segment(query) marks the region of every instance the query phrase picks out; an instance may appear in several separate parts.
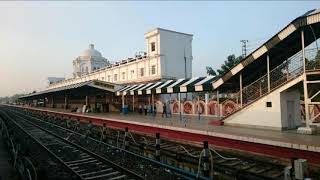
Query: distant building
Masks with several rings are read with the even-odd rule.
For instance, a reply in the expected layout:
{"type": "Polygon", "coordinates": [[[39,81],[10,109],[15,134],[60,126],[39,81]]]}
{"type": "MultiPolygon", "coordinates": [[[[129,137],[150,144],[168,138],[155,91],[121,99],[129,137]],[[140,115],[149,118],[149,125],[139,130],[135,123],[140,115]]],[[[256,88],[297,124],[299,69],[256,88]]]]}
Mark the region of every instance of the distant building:
{"type": "Polygon", "coordinates": [[[106,66],[110,64],[108,60],[102,56],[102,54],[98,51],[94,49],[94,45],[90,43],[89,47],[90,48],[85,50],[74,60],[73,61],[73,76],[74,78],[89,74],[94,71],[106,66]]]}
{"type": "Polygon", "coordinates": [[[74,78],[55,83],[49,85],[49,88],[54,88],[96,79],[117,84],[129,84],[145,82],[149,82],[163,80],[183,78],[192,78],[192,43],[193,35],[159,28],[157,28],[149,32],[145,33],[147,51],[136,55],[132,58],[128,58],[111,64],[96,50],[92,44],[90,48],[81,53],[80,56],[73,61],[74,71],[74,78]]]}
{"type": "Polygon", "coordinates": [[[51,84],[60,82],[65,80],[65,78],[61,77],[49,77],[47,78],[49,86],[51,84]]]}

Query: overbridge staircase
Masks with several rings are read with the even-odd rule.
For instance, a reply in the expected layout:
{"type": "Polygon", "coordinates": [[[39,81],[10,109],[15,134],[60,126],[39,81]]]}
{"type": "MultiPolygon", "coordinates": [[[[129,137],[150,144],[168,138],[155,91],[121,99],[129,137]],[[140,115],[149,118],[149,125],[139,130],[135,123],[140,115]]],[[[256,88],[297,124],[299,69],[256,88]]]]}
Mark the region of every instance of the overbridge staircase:
{"type": "MultiPolygon", "coordinates": [[[[304,72],[304,64],[302,59],[302,55],[301,51],[288,59],[270,71],[269,75],[266,74],[253,82],[242,89],[242,104],[238,102],[240,102],[241,94],[240,96],[241,91],[237,92],[235,96],[239,98],[237,98],[238,106],[235,110],[225,116],[220,120],[225,124],[233,124],[235,117],[240,115],[243,118],[251,118],[243,114],[252,111],[251,109],[257,108],[259,104],[263,103],[265,106],[269,106],[265,103],[270,96],[275,96],[278,94],[280,102],[280,94],[285,91],[291,88],[301,92],[303,90],[303,86],[294,86],[298,84],[298,83],[303,84],[305,77],[307,79],[306,83],[311,83],[307,86],[308,98],[311,98],[309,105],[306,106],[310,107],[313,106],[313,108],[307,110],[310,115],[310,122],[315,123],[320,122],[320,99],[320,89],[318,85],[320,85],[320,61],[318,53],[318,49],[310,49],[305,51],[306,67],[304,72]],[[268,85],[268,79],[270,79],[270,85],[268,85]],[[318,112],[315,111],[319,110],[318,112]]],[[[254,119],[242,119],[245,121],[254,121],[254,119]]],[[[300,112],[306,112],[302,107],[300,112]]],[[[304,102],[302,99],[301,104],[303,108],[304,102]]],[[[256,118],[259,118],[259,114],[257,114],[256,118]]],[[[264,111],[261,108],[260,111],[264,111]]]]}

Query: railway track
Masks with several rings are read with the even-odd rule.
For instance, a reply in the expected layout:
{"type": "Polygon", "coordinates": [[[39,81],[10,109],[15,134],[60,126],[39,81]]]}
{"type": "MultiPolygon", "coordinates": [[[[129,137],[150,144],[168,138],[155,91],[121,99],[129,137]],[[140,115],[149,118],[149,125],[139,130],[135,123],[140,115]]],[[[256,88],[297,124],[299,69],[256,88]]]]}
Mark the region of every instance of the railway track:
{"type": "MultiPolygon", "coordinates": [[[[60,136],[63,140],[67,140],[74,144],[96,153],[97,154],[113,162],[117,165],[125,167],[140,176],[140,178],[149,179],[196,179],[194,178],[203,179],[209,179],[199,175],[192,173],[188,172],[178,168],[168,165],[162,163],[142,156],[134,153],[102,142],[86,136],[77,132],[64,128],[43,120],[37,116],[29,114],[18,109],[4,108],[4,109],[20,119],[24,119],[41,128],[49,132],[54,132],[54,135],[60,136]]],[[[124,140],[118,143],[123,144],[124,140]]]]}
{"type": "Polygon", "coordinates": [[[111,180],[128,179],[143,179],[145,178],[135,173],[130,170],[120,166],[98,155],[79,146],[74,143],[69,141],[64,138],[45,129],[36,124],[26,120],[12,113],[2,112],[6,117],[8,119],[13,122],[13,123],[37,142],[47,151],[58,160],[67,168],[78,178],[75,179],[88,180],[98,180],[107,179],[111,180]]]}

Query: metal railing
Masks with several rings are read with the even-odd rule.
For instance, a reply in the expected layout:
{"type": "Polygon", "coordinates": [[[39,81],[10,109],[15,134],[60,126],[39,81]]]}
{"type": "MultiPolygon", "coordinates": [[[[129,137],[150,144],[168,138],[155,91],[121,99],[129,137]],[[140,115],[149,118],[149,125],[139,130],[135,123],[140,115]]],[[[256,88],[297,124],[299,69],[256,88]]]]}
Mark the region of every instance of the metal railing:
{"type": "MultiPolygon", "coordinates": [[[[276,67],[270,71],[269,76],[270,74],[270,91],[276,89],[282,85],[294,79],[300,75],[303,74],[304,70],[302,57],[302,53],[301,51],[286,60],[281,64],[276,67]]],[[[268,74],[266,74],[261,77],[250,84],[242,88],[242,107],[239,104],[238,108],[242,108],[246,106],[253,102],[259,98],[269,93],[268,82],[268,74]]],[[[320,70],[320,52],[317,59],[318,49],[305,49],[306,66],[306,70],[320,70]]],[[[240,102],[240,91],[236,93],[236,97],[237,102],[240,102]]],[[[234,113],[230,113],[230,115],[234,113]]]]}

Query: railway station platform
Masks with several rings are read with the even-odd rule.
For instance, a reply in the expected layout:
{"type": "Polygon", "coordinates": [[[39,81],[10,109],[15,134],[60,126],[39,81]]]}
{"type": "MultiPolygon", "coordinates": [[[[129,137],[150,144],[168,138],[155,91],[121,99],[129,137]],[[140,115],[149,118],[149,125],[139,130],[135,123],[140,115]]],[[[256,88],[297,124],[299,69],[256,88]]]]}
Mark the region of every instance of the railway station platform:
{"type": "Polygon", "coordinates": [[[168,118],[162,118],[160,113],[156,117],[130,113],[132,114],[124,115],[117,113],[71,113],[70,110],[51,108],[36,108],[23,106],[23,108],[44,112],[48,114],[68,118],[77,119],[102,125],[104,122],[108,127],[119,128],[123,128],[128,127],[130,132],[131,131],[152,135],[158,132],[161,137],[172,139],[178,141],[190,142],[191,143],[201,145],[203,141],[208,141],[210,145],[222,148],[257,154],[284,159],[288,160],[292,158],[302,158],[307,159],[312,165],[320,166],[320,135],[307,135],[299,134],[294,130],[282,131],[253,129],[249,128],[226,126],[213,126],[208,124],[214,119],[207,117],[201,117],[200,121],[197,117],[184,115],[182,122],[179,116],[175,115],[168,118]]]}

